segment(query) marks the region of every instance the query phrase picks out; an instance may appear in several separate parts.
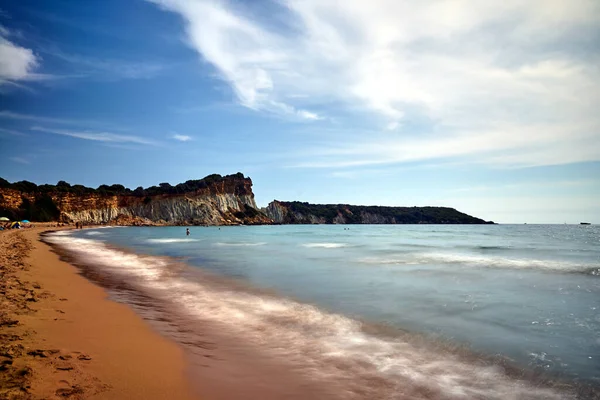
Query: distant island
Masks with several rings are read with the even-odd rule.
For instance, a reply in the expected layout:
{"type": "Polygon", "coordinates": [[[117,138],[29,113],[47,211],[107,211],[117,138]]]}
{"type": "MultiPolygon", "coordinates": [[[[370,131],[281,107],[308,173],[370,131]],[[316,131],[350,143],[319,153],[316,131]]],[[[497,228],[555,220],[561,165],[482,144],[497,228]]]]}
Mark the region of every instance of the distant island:
{"type": "Polygon", "coordinates": [[[10,182],[0,177],[0,217],[6,217],[12,220],[51,221],[69,223],[127,225],[255,225],[278,224],[487,224],[491,223],[446,207],[395,207],[347,205],[341,204],[320,205],[294,201],[289,202],[273,200],[266,208],[259,209],[255,203],[251,179],[240,173],[224,176],[213,174],[198,180],[189,180],[174,186],[164,183],[146,188],[138,187],[133,190],[118,184],[102,185],[95,189],[81,185],[73,185],[61,180],[55,185],[37,185],[29,181],[10,182]]]}

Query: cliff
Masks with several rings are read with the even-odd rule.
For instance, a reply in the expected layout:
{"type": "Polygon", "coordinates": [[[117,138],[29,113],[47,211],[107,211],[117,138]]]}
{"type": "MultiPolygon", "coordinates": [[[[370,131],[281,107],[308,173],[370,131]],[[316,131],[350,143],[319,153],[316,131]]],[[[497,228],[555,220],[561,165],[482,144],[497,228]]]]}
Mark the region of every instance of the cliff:
{"type": "Polygon", "coordinates": [[[397,207],[338,205],[321,205],[298,202],[273,201],[265,209],[258,211],[254,198],[251,179],[238,172],[237,174],[225,176],[214,174],[199,180],[191,180],[173,186],[165,182],[145,189],[141,187],[132,190],[120,185],[103,185],[94,189],[61,181],[54,185],[38,185],[25,181],[12,183],[0,178],[0,217],[5,216],[13,220],[80,222],[88,224],[141,225],[206,225],[303,224],[480,224],[491,223],[447,207],[397,207]]]}
{"type": "Polygon", "coordinates": [[[108,186],[104,185],[96,189],[87,188],[80,185],[73,186],[61,181],[56,186],[48,185],[37,186],[25,181],[12,184],[2,180],[0,190],[0,216],[6,216],[12,219],[27,219],[41,221],[81,222],[88,224],[96,224],[111,223],[123,225],[212,225],[259,224],[273,222],[257,209],[252,190],[252,181],[239,173],[230,176],[211,175],[201,180],[190,181],[174,186],[165,183],[147,189],[137,188],[134,192],[120,185],[108,186]]]}
{"type": "Polygon", "coordinates": [[[275,200],[269,204],[265,211],[267,216],[277,224],[481,224],[492,223],[460,212],[452,208],[442,207],[398,207],[339,205],[322,205],[297,202],[284,202],[275,200]]]}

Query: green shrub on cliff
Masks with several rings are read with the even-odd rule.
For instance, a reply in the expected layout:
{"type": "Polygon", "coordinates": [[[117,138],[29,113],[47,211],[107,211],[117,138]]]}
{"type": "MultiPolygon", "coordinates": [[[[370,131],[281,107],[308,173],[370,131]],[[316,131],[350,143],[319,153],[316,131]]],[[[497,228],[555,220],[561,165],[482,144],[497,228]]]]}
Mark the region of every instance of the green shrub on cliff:
{"type": "Polygon", "coordinates": [[[16,220],[21,220],[25,219],[33,221],[46,222],[57,220],[60,216],[60,212],[57,206],[51,197],[47,194],[37,194],[33,203],[27,197],[22,197],[22,202],[17,210],[11,210],[9,218],[16,220]]]}
{"type": "Polygon", "coordinates": [[[159,186],[152,186],[146,189],[140,186],[133,191],[130,189],[120,184],[108,185],[104,184],[95,189],[78,184],[72,185],[64,181],[59,181],[56,185],[46,184],[38,185],[28,181],[21,181],[12,183],[0,177],[0,188],[7,188],[26,193],[46,193],[50,194],[61,193],[70,193],[78,195],[96,193],[102,195],[134,195],[139,197],[166,194],[180,194],[192,192],[206,188],[211,184],[233,179],[245,179],[244,175],[239,172],[235,174],[224,176],[217,174],[211,174],[200,180],[190,180],[173,186],[168,183],[160,183],[159,186]]]}

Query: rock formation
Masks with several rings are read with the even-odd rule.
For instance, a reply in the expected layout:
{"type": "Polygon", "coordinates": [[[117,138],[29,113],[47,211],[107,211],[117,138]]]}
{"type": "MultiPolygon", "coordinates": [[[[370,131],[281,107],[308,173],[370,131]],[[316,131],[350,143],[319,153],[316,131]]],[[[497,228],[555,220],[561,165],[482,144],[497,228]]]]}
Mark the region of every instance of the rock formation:
{"type": "Polygon", "coordinates": [[[481,224],[492,223],[460,212],[452,208],[442,207],[390,207],[378,206],[332,205],[322,205],[297,202],[284,202],[275,200],[269,204],[265,211],[266,215],[277,224],[481,224]]]}
{"type": "Polygon", "coordinates": [[[397,207],[338,205],[320,205],[298,202],[273,201],[265,208],[259,211],[254,199],[251,179],[238,172],[229,176],[210,175],[200,180],[192,180],[173,186],[167,183],[145,189],[140,187],[132,191],[121,185],[102,185],[96,189],[60,182],[55,185],[38,185],[25,181],[10,183],[0,177],[0,215],[16,220],[79,222],[86,224],[141,225],[192,225],[285,224],[483,224],[488,222],[446,207],[397,207]]]}
{"type": "Polygon", "coordinates": [[[173,187],[167,184],[141,191],[137,194],[125,188],[122,189],[130,193],[112,194],[102,190],[87,189],[88,193],[74,192],[69,184],[69,191],[48,191],[34,190],[26,192],[12,188],[0,188],[0,210],[12,215],[28,216],[27,212],[40,214],[41,207],[50,220],[58,220],[64,222],[81,222],[85,224],[96,224],[111,223],[123,225],[221,225],[244,224],[263,224],[272,222],[264,214],[258,211],[252,190],[252,181],[241,174],[226,176],[212,175],[202,180],[188,182],[173,187]]]}

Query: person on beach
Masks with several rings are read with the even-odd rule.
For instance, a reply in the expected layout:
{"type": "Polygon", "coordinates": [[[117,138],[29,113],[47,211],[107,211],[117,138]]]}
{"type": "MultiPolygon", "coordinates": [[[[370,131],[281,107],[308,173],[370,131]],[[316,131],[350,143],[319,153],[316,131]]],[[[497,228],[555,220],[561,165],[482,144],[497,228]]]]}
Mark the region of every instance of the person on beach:
{"type": "Polygon", "coordinates": [[[186,236],[189,236],[190,235],[190,231],[189,228],[186,228],[186,236]]]}

